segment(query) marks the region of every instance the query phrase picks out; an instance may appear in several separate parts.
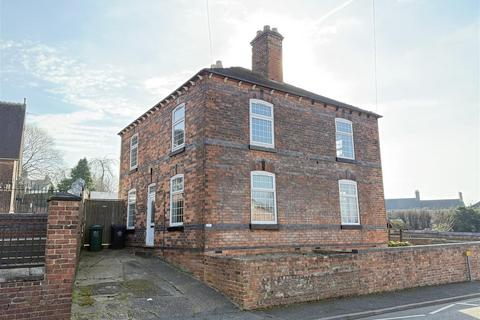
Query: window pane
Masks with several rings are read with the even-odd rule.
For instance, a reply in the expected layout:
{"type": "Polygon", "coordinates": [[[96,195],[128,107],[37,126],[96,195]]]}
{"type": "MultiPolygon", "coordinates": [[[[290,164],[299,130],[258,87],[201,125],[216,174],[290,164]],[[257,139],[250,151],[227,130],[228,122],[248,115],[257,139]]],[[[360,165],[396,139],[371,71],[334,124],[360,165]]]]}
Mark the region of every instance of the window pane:
{"type": "Polygon", "coordinates": [[[353,139],[352,135],[348,134],[341,133],[337,133],[336,136],[336,142],[337,156],[339,157],[354,158],[353,143],[353,139]]]}
{"type": "Polygon", "coordinates": [[[255,114],[271,117],[272,115],[272,107],[256,103],[252,103],[252,113],[255,114]]]}
{"type": "Polygon", "coordinates": [[[258,191],[254,190],[252,193],[252,220],[257,221],[262,221],[271,222],[275,221],[275,211],[274,192],[268,191],[258,191]]]}
{"type": "Polygon", "coordinates": [[[183,178],[181,177],[179,177],[172,180],[172,192],[175,192],[183,190],[183,178]]]}
{"type": "Polygon", "coordinates": [[[356,185],[352,184],[344,183],[340,182],[339,188],[340,190],[340,201],[341,217],[342,223],[350,224],[355,223],[359,223],[359,213],[357,201],[357,194],[356,185]]]}
{"type": "Polygon", "coordinates": [[[348,133],[352,133],[352,125],[351,123],[347,123],[342,121],[336,121],[336,130],[340,132],[348,133]]]}
{"type": "Polygon", "coordinates": [[[131,155],[130,153],[131,159],[131,167],[133,167],[137,165],[137,159],[138,155],[137,153],[137,149],[135,146],[135,148],[131,150],[131,155]]]}
{"type": "Polygon", "coordinates": [[[356,196],[356,186],[353,184],[345,183],[341,183],[340,185],[340,189],[341,195],[356,196]]]}
{"type": "Polygon", "coordinates": [[[128,206],[128,227],[133,227],[135,223],[135,210],[136,204],[134,203],[130,203],[128,206]]]}
{"type": "Polygon", "coordinates": [[[184,144],[184,121],[182,121],[174,126],[174,130],[173,145],[174,147],[179,146],[184,144]]]}
{"type": "Polygon", "coordinates": [[[183,193],[179,193],[177,194],[173,194],[172,196],[172,200],[171,211],[172,209],[171,215],[171,219],[172,223],[179,223],[183,222],[183,214],[184,204],[183,193]]]}
{"type": "Polygon", "coordinates": [[[136,193],[134,190],[133,192],[129,192],[128,195],[128,202],[131,203],[136,201],[136,193]]]}
{"type": "Polygon", "coordinates": [[[131,142],[131,147],[137,144],[138,142],[138,136],[136,135],[132,137],[131,142]]]}
{"type": "Polygon", "coordinates": [[[273,183],[273,177],[264,175],[254,175],[253,178],[253,188],[272,189],[274,188],[273,183]]]}
{"type": "Polygon", "coordinates": [[[185,115],[185,111],[184,107],[179,107],[174,113],[173,118],[173,122],[176,122],[180,120],[184,119],[185,115]]]}
{"type": "Polygon", "coordinates": [[[270,120],[266,120],[254,118],[252,118],[252,141],[268,144],[272,144],[272,121],[270,120]]]}

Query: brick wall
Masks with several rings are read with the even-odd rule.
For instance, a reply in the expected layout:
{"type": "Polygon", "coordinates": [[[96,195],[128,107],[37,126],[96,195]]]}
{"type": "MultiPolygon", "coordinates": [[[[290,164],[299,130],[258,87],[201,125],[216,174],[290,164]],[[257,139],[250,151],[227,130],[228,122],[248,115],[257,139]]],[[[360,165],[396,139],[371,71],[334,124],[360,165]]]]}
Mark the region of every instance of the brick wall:
{"type": "Polygon", "coordinates": [[[13,160],[0,160],[0,184],[3,183],[11,183],[13,174],[14,162],[13,160]]]}
{"type": "Polygon", "coordinates": [[[49,203],[49,208],[47,234],[47,243],[45,255],[45,274],[34,280],[28,278],[24,279],[6,280],[0,283],[0,320],[13,319],[60,319],[64,320],[70,319],[71,311],[71,296],[78,256],[80,241],[81,208],[78,200],[54,198],[49,203]]]}
{"type": "Polygon", "coordinates": [[[275,254],[243,256],[205,256],[205,274],[204,279],[207,283],[225,294],[244,309],[249,309],[344,296],[368,294],[414,287],[469,281],[466,259],[466,251],[470,250],[474,254],[471,258],[472,276],[473,280],[480,280],[480,243],[469,243],[433,245],[400,248],[372,249],[363,250],[356,254],[333,254],[329,255],[313,254],[275,254]]]}

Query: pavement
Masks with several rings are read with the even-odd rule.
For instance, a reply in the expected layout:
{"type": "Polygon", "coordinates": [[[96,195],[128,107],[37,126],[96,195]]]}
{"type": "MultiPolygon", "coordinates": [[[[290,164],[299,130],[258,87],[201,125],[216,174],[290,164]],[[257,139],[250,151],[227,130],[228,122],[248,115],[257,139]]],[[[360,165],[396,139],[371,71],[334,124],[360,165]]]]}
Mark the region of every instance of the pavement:
{"type": "Polygon", "coordinates": [[[189,275],[158,258],[147,258],[134,255],[132,251],[126,250],[103,250],[99,252],[82,251],[73,294],[72,319],[76,320],[113,319],[183,319],[278,320],[288,320],[381,319],[413,319],[417,318],[436,319],[480,319],[476,307],[480,305],[480,282],[470,282],[412,289],[382,294],[328,300],[291,305],[255,311],[242,311],[221,294],[189,275]],[[444,307],[446,308],[430,314],[444,307]]]}

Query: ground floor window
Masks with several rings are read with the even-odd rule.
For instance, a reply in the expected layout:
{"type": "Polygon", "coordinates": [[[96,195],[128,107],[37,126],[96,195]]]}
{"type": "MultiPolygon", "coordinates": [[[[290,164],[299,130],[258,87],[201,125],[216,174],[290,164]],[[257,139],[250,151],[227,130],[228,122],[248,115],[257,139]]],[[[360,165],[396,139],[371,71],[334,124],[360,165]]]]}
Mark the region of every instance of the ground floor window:
{"type": "Polygon", "coordinates": [[[170,226],[178,226],[183,224],[184,210],[184,178],[183,174],[178,174],[171,178],[170,183],[170,226]]]}
{"type": "Polygon", "coordinates": [[[263,171],[253,171],[251,174],[251,222],[261,224],[277,224],[276,199],[275,174],[263,171]]]}
{"type": "Polygon", "coordinates": [[[135,189],[131,189],[128,193],[128,197],[127,216],[127,229],[133,229],[135,226],[136,205],[136,191],[135,189]]]}
{"type": "Polygon", "coordinates": [[[341,223],[344,225],[356,225],[360,224],[359,217],[358,195],[357,192],[357,182],[350,180],[340,180],[339,183],[340,205],[341,215],[341,223]]]}

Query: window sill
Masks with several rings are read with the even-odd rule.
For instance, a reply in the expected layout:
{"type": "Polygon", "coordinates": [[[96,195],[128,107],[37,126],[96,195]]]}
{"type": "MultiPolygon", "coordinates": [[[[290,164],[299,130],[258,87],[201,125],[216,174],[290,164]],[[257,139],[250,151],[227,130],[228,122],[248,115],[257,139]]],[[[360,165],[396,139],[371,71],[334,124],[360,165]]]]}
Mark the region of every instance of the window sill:
{"type": "Polygon", "coordinates": [[[171,157],[172,157],[181,153],[185,151],[185,146],[182,147],[173,151],[168,155],[171,157]]]}
{"type": "Polygon", "coordinates": [[[268,152],[276,153],[276,149],[272,147],[266,147],[258,146],[250,144],[249,147],[250,150],[252,150],[268,152]]]}
{"type": "Polygon", "coordinates": [[[184,230],[184,226],[182,225],[180,226],[173,226],[167,227],[167,231],[174,231],[183,232],[184,230]]]}
{"type": "Polygon", "coordinates": [[[254,224],[250,224],[250,229],[253,230],[279,230],[279,225],[277,224],[258,224],[252,223],[254,224]]]}
{"type": "Polygon", "coordinates": [[[138,167],[134,167],[136,168],[132,168],[129,170],[129,174],[131,174],[138,171],[138,167]]]}
{"type": "Polygon", "coordinates": [[[350,159],[346,158],[336,157],[336,161],[339,162],[350,163],[355,164],[358,162],[354,159],[350,159]]]}
{"type": "Polygon", "coordinates": [[[343,230],[361,230],[363,229],[362,225],[342,225],[339,227],[343,230]]]}

